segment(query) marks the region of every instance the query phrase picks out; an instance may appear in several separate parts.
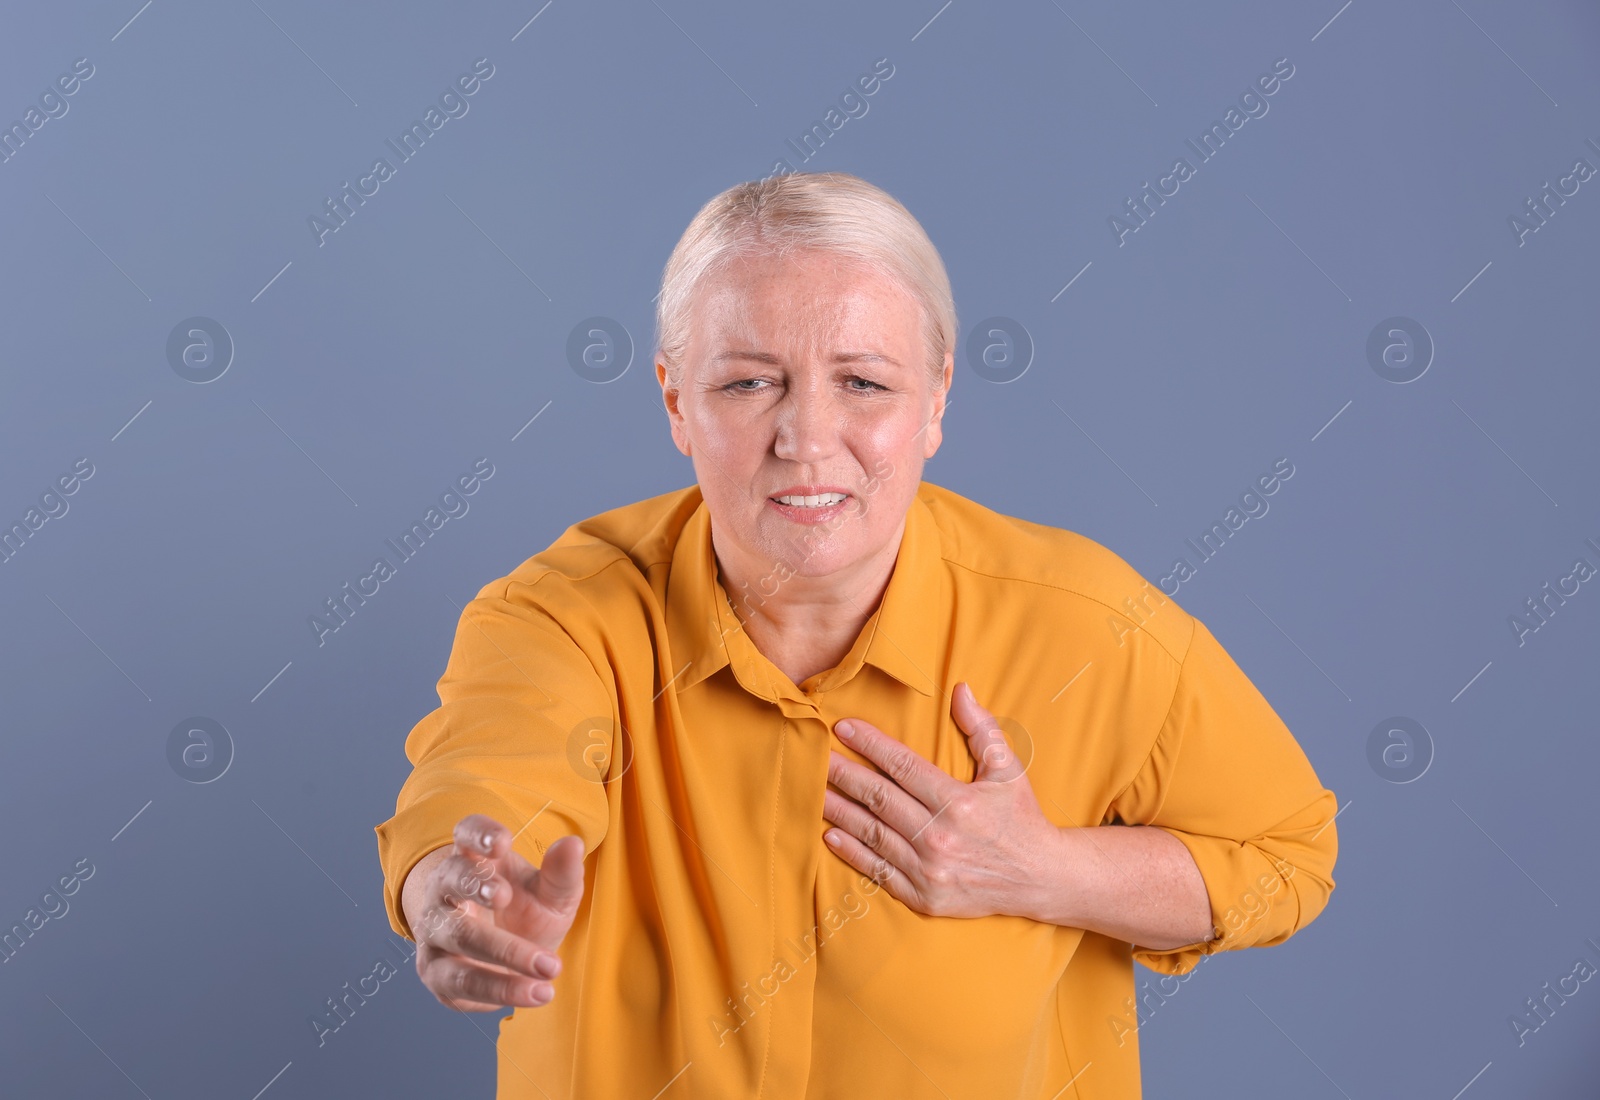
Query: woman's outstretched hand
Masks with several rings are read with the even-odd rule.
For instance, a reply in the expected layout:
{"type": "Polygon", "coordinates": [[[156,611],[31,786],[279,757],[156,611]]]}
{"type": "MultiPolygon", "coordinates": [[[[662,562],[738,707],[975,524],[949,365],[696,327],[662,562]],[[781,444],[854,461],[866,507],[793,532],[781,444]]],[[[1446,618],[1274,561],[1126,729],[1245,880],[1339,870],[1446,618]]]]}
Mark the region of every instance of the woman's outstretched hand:
{"type": "Polygon", "coordinates": [[[553,979],[562,971],[558,948],[572,924],[584,892],[583,840],[576,836],[561,837],[547,848],[542,867],[536,867],[511,849],[511,831],[482,813],[464,817],[454,829],[454,846],[427,876],[422,911],[413,923],[418,973],[424,985],[445,1005],[463,1011],[488,1011],[503,1007],[536,1007],[547,1003],[554,997],[553,979]]]}

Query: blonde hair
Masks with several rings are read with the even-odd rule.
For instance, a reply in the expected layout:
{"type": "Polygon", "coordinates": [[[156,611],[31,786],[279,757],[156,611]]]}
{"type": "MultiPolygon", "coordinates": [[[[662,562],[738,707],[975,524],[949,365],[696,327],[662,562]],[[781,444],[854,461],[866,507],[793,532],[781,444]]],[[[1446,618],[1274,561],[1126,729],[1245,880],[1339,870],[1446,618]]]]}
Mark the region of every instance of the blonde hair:
{"type": "Polygon", "coordinates": [[[920,223],[898,200],[874,185],[849,173],[790,173],[735,185],[706,203],[687,227],[664,267],[656,314],[657,357],[664,363],[671,387],[680,387],[692,305],[701,282],[734,261],[751,256],[784,256],[798,249],[820,249],[834,253],[893,278],[920,304],[926,364],[932,390],[941,387],[945,354],[956,346],[957,318],[950,283],[940,255],[920,223]]]}

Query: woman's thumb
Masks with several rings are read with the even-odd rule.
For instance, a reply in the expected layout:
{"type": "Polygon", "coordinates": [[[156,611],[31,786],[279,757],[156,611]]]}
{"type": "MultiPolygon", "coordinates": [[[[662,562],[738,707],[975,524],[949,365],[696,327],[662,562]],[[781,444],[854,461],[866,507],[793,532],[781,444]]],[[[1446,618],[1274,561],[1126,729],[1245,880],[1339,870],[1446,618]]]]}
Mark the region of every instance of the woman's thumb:
{"type": "Polygon", "coordinates": [[[583,839],[575,834],[559,838],[549,846],[539,870],[535,893],[539,901],[553,910],[564,912],[574,911],[582,896],[584,884],[583,858],[585,849],[583,839]]]}

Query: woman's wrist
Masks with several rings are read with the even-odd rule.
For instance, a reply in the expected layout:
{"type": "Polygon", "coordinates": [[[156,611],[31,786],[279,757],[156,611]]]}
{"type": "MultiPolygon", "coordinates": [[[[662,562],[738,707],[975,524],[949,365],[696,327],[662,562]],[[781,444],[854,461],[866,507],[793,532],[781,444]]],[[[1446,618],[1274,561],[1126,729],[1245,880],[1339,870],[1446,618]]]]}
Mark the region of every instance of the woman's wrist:
{"type": "Polygon", "coordinates": [[[1078,927],[1157,950],[1203,941],[1211,935],[1209,902],[1203,878],[1184,844],[1163,829],[1144,826],[1058,827],[1046,843],[1038,888],[1027,907],[1034,920],[1069,927],[1078,927]]]}
{"type": "Polygon", "coordinates": [[[1025,902],[1023,914],[1039,922],[1072,927],[1086,927],[1082,922],[1087,916],[1083,906],[1085,891],[1081,876],[1083,862],[1081,829],[1054,826],[1044,835],[1039,874],[1035,876],[1035,888],[1025,902]]]}

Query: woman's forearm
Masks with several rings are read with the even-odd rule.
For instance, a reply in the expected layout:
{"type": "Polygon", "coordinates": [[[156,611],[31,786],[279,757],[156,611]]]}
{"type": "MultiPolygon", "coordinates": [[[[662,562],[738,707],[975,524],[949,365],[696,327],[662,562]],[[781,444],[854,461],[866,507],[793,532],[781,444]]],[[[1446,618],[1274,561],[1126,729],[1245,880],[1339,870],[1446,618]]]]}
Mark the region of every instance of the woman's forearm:
{"type": "Polygon", "coordinates": [[[1030,917],[1049,923],[1086,929],[1157,951],[1212,939],[1211,911],[1204,881],[1186,845],[1164,830],[1153,826],[1113,825],[1057,829],[1058,837],[1030,917]]]}

